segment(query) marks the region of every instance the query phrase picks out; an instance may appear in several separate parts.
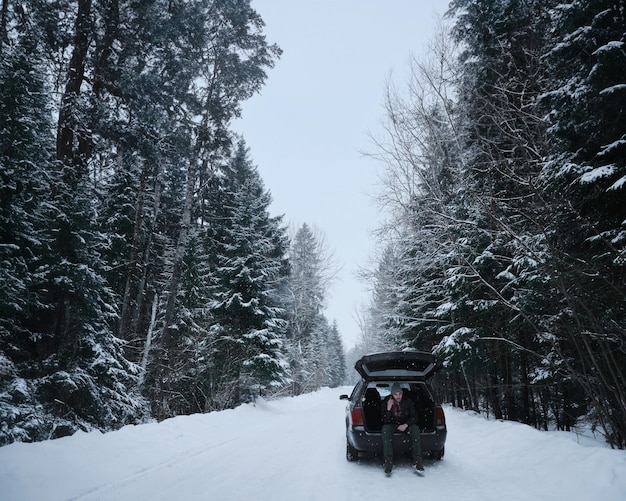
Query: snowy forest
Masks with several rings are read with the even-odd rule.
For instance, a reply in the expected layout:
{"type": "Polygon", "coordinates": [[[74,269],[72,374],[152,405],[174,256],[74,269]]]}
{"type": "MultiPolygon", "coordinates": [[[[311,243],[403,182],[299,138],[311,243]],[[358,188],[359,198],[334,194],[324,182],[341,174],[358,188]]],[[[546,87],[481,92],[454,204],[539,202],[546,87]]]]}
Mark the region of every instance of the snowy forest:
{"type": "MultiPolygon", "coordinates": [[[[259,92],[282,50],[265,39],[263,21],[247,0],[3,0],[0,21],[0,444],[60,437],[82,430],[112,430],[129,423],[229,408],[263,395],[295,395],[343,383],[347,366],[337,326],[323,315],[333,273],[322,235],[308,223],[292,229],[269,211],[271,199],[244,140],[231,129],[244,100],[259,92]]],[[[434,351],[444,363],[436,382],[444,402],[542,428],[567,430],[586,422],[602,433],[611,447],[626,448],[626,33],[625,0],[452,0],[448,16],[425,59],[412,59],[408,82],[389,83],[385,97],[384,134],[374,138],[373,156],[383,164],[385,186],[379,199],[385,219],[376,236],[380,258],[364,277],[374,293],[361,318],[361,341],[349,358],[364,352],[403,348],[434,351]]]]}
{"type": "Polygon", "coordinates": [[[263,22],[247,0],[124,1],[118,0],[2,0],[0,30],[0,445],[66,436],[78,430],[112,430],[129,423],[229,408],[265,395],[295,395],[344,382],[344,352],[338,328],[323,315],[332,269],[321,231],[305,223],[291,230],[268,210],[271,200],[243,139],[232,131],[232,122],[240,113],[240,103],[259,91],[282,50],[266,41],[263,22]]]}
{"type": "Polygon", "coordinates": [[[373,288],[372,300],[362,312],[361,340],[356,354],[398,347],[435,351],[446,367],[438,377],[442,401],[503,419],[520,421],[542,429],[570,430],[583,424],[599,431],[613,448],[626,447],[626,2],[622,0],[455,0],[425,58],[411,57],[408,81],[387,85],[383,133],[374,138],[374,156],[384,163],[384,188],[378,198],[387,215],[379,230],[379,258],[367,277],[373,288]]]}

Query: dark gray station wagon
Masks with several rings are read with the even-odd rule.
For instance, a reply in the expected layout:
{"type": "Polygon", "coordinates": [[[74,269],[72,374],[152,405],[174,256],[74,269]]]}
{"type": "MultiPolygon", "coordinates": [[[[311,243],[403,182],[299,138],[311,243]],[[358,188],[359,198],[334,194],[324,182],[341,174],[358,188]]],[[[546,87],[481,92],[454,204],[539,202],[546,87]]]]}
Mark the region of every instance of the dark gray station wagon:
{"type": "MultiPolygon", "coordinates": [[[[441,366],[433,354],[413,351],[379,353],[364,356],[356,362],[355,367],[361,378],[350,395],[340,395],[341,399],[348,400],[346,412],[347,461],[356,461],[361,453],[382,454],[382,399],[390,394],[392,384],[397,381],[402,387],[404,396],[412,399],[415,403],[421,435],[422,455],[439,460],[444,456],[447,431],[443,408],[437,404],[428,382],[441,366]]],[[[397,432],[393,438],[394,451],[406,454],[410,453],[411,443],[407,434],[397,432]]]]}

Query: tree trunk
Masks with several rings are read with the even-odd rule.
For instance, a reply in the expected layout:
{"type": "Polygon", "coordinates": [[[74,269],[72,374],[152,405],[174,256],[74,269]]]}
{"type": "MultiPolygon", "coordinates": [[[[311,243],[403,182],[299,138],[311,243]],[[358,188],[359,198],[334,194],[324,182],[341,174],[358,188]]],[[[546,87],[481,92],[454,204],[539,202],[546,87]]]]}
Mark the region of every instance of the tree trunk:
{"type": "Polygon", "coordinates": [[[8,0],[2,0],[2,7],[0,15],[0,57],[2,54],[4,45],[8,42],[8,38],[6,30],[7,28],[8,6],[8,0]]]}
{"type": "MultiPolygon", "coordinates": [[[[75,115],[76,111],[75,102],[80,93],[84,77],[86,58],[90,42],[91,28],[91,0],[78,0],[78,11],[75,24],[74,46],[68,70],[66,86],[61,101],[59,112],[57,135],[57,146],[56,151],[57,159],[68,165],[77,166],[78,160],[75,155],[74,146],[77,122],[75,115]]],[[[86,138],[79,136],[79,143],[84,146],[86,138]]],[[[85,147],[79,147],[79,153],[84,152],[85,147]]],[[[78,172],[72,174],[78,177],[78,172]]]]}
{"type": "Polygon", "coordinates": [[[174,343],[170,326],[174,318],[175,307],[182,277],[183,261],[186,252],[191,224],[194,201],[194,194],[196,185],[197,169],[197,158],[195,154],[189,163],[186,186],[185,199],[179,233],[175,251],[165,311],[163,327],[163,342],[165,347],[172,346],[174,343]]]}
{"type": "Polygon", "coordinates": [[[152,342],[152,336],[154,329],[156,321],[156,314],[158,303],[158,296],[159,295],[155,294],[153,300],[150,322],[148,329],[145,343],[141,361],[141,372],[139,377],[138,384],[139,388],[141,388],[145,379],[145,375],[147,370],[148,360],[152,342]]]}

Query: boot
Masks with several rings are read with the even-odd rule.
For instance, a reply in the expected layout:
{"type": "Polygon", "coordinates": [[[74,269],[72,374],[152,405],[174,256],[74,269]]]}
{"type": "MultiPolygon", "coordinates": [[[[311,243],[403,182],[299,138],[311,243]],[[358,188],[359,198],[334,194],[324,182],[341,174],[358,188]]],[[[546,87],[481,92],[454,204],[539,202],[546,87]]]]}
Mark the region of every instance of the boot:
{"type": "Polygon", "coordinates": [[[416,470],[417,471],[421,473],[422,472],[424,472],[423,462],[421,457],[415,461],[414,466],[416,470]]]}
{"type": "Polygon", "coordinates": [[[393,468],[393,464],[391,460],[385,460],[384,463],[384,470],[385,474],[389,475],[391,472],[393,468]]]}

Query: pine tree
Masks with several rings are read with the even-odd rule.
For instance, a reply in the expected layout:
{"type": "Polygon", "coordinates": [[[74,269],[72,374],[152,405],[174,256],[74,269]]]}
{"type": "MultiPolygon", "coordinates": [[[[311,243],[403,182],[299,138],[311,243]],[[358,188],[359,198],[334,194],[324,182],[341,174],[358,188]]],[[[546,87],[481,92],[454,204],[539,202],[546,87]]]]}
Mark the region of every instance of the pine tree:
{"type": "Polygon", "coordinates": [[[73,150],[59,156],[65,163],[52,161],[55,152],[49,117],[51,101],[45,100],[48,93],[42,55],[46,52],[38,45],[41,33],[35,28],[22,31],[15,49],[7,49],[3,76],[3,122],[9,125],[3,146],[7,168],[20,168],[21,189],[8,199],[8,221],[21,219],[18,234],[8,224],[6,238],[15,240],[14,254],[3,263],[2,270],[20,269],[28,271],[28,278],[17,290],[28,292],[22,305],[15,298],[3,304],[12,323],[3,335],[3,350],[11,367],[11,384],[20,386],[20,393],[8,392],[13,400],[21,404],[16,412],[14,407],[7,418],[6,440],[32,440],[65,435],[79,429],[109,429],[141,418],[144,404],[132,391],[137,369],[125,359],[120,343],[110,334],[110,323],[115,316],[114,302],[102,275],[102,263],[99,258],[102,238],[95,228],[95,201],[81,161],[74,162],[70,157],[73,150]],[[27,208],[29,213],[26,219],[21,212],[27,208]]]}
{"type": "Polygon", "coordinates": [[[227,217],[222,223],[216,244],[217,253],[214,266],[215,285],[212,291],[211,312],[215,322],[211,329],[214,338],[213,361],[210,377],[218,383],[213,393],[218,395],[225,385],[235,389],[226,402],[222,402],[220,406],[230,406],[250,400],[254,395],[280,383],[285,375],[284,342],[285,319],[278,297],[278,288],[286,270],[284,264],[287,247],[285,231],[281,226],[281,218],[269,216],[270,195],[265,189],[256,169],[251,163],[244,144],[240,143],[225,173],[223,208],[227,217]]]}
{"type": "Polygon", "coordinates": [[[485,386],[498,389],[486,397],[495,413],[515,420],[520,413],[520,400],[527,400],[512,392],[527,375],[518,372],[519,365],[511,362],[511,358],[521,356],[516,347],[537,334],[536,316],[528,311],[524,287],[516,278],[537,273],[536,264],[544,227],[535,215],[543,213],[545,205],[534,186],[545,152],[544,127],[540,118],[534,112],[537,97],[541,91],[539,80],[549,4],[538,2],[460,0],[452,3],[453,11],[458,14],[454,32],[455,39],[462,44],[462,77],[459,82],[458,119],[457,129],[460,133],[462,171],[456,193],[456,210],[452,214],[454,221],[465,221],[453,230],[460,236],[453,248],[454,258],[449,262],[447,284],[453,285],[449,292],[454,320],[447,330],[448,337],[442,345],[459,371],[459,361],[463,362],[464,380],[469,370],[485,380],[485,386]],[[457,347],[469,348],[455,353],[457,347]]]}
{"type": "Polygon", "coordinates": [[[332,279],[333,270],[332,257],[325,246],[324,239],[319,233],[314,232],[308,224],[304,223],[297,230],[291,242],[289,257],[290,273],[287,289],[284,295],[287,306],[289,323],[288,334],[288,344],[292,391],[293,395],[319,388],[325,378],[321,374],[325,363],[317,359],[315,345],[325,350],[325,329],[319,325],[327,325],[327,320],[323,315],[328,287],[332,279]],[[312,385],[309,380],[313,371],[319,375],[312,385]]]}
{"type": "Polygon", "coordinates": [[[328,341],[328,356],[326,361],[327,367],[327,378],[323,385],[334,388],[344,384],[346,373],[346,367],[345,354],[342,340],[338,328],[336,320],[329,328],[327,337],[328,341]]]}
{"type": "Polygon", "coordinates": [[[188,130],[191,141],[189,152],[185,159],[186,179],[181,217],[174,252],[163,321],[163,344],[168,347],[176,343],[175,334],[169,330],[174,320],[182,270],[182,262],[185,254],[195,209],[194,204],[198,181],[203,178],[203,170],[211,163],[223,156],[230,145],[230,136],[228,129],[231,120],[239,114],[241,101],[250,97],[260,89],[266,77],[265,69],[272,66],[280,51],[267,43],[262,32],[263,23],[260,17],[250,6],[250,0],[235,0],[227,2],[213,2],[209,0],[201,0],[194,6],[197,11],[192,19],[197,24],[188,43],[195,56],[197,74],[192,74],[188,84],[194,91],[193,97],[182,100],[182,122],[188,130]]]}
{"type": "MultiPolygon", "coordinates": [[[[42,412],[32,412],[37,404],[36,383],[29,375],[36,371],[35,346],[42,333],[31,329],[31,317],[40,315],[45,308],[41,273],[37,273],[42,265],[42,257],[46,252],[50,236],[46,230],[45,201],[49,190],[46,173],[50,168],[54,150],[50,133],[49,104],[45,98],[44,70],[34,38],[23,36],[14,41],[14,45],[0,45],[0,121],[4,124],[0,130],[0,365],[2,369],[0,373],[0,445],[17,440],[26,441],[42,438],[51,430],[43,430],[42,422],[47,416],[42,412]]],[[[2,33],[0,44],[6,39],[2,33]]]]}
{"type": "Polygon", "coordinates": [[[623,119],[626,71],[626,58],[624,34],[625,15],[623,1],[580,1],[555,9],[552,48],[547,58],[544,105],[551,122],[549,132],[550,154],[541,178],[546,195],[551,202],[554,221],[548,236],[554,267],[558,272],[557,291],[560,302],[552,317],[556,338],[555,349],[563,363],[564,369],[585,392],[597,419],[606,432],[609,443],[623,448],[626,434],[626,412],[624,388],[626,383],[626,354],[624,350],[625,292],[626,277],[624,268],[626,207],[624,203],[626,172],[626,145],[623,119]]]}

